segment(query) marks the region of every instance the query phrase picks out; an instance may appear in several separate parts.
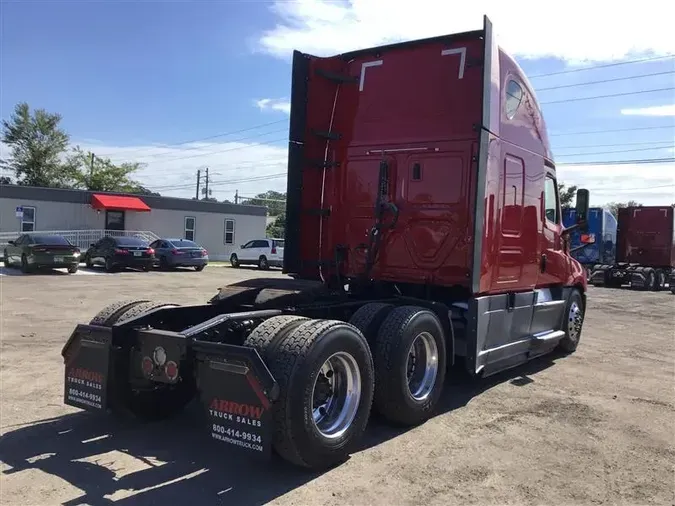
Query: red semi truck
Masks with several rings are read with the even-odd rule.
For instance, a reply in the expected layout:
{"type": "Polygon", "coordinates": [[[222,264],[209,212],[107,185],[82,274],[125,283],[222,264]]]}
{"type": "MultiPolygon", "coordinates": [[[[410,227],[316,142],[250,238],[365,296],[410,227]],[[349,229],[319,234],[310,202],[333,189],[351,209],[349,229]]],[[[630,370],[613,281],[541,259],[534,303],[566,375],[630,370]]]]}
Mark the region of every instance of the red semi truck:
{"type": "Polygon", "coordinates": [[[632,289],[659,291],[669,282],[671,292],[675,293],[675,208],[669,204],[664,206],[637,206],[618,209],[617,246],[616,263],[612,265],[597,265],[593,267],[589,282],[595,286],[619,287],[629,283],[632,289]]]}
{"type": "MultiPolygon", "coordinates": [[[[544,119],[532,87],[516,62],[496,45],[488,18],[481,30],[363,50],[326,58],[295,52],[293,60],[284,269],[289,279],[255,279],[223,287],[206,304],[187,306],[140,301],[120,301],[102,310],[89,324],[78,324],[62,351],[65,365],[65,404],[96,412],[128,412],[144,418],[171,417],[195,398],[205,407],[209,437],[253,454],[268,455],[273,449],[287,461],[309,468],[323,468],[344,460],[358,445],[373,409],[394,424],[414,426],[432,417],[442,393],[447,368],[455,364],[477,377],[488,376],[557,349],[574,352],[580,340],[586,304],[586,277],[582,266],[569,255],[568,232],[562,225],[559,190],[544,119]]],[[[588,211],[588,191],[578,190],[576,227],[583,228],[588,211]]]]}

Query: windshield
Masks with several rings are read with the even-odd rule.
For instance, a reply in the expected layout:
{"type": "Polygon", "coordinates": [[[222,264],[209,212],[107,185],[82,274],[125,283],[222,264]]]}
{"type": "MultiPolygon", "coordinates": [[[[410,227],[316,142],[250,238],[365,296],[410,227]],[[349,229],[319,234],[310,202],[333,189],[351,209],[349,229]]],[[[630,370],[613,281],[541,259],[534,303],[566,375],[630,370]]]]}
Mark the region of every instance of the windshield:
{"type": "Polygon", "coordinates": [[[192,241],[188,240],[182,240],[178,239],[180,240],[171,240],[170,243],[174,246],[178,248],[184,247],[199,248],[198,244],[192,241]]]}
{"type": "Polygon", "coordinates": [[[115,239],[116,243],[121,246],[147,246],[149,242],[141,238],[133,237],[120,237],[115,239]]]}
{"type": "Polygon", "coordinates": [[[31,238],[33,243],[36,244],[59,245],[72,245],[69,241],[62,236],[56,235],[32,235],[31,238]]]}

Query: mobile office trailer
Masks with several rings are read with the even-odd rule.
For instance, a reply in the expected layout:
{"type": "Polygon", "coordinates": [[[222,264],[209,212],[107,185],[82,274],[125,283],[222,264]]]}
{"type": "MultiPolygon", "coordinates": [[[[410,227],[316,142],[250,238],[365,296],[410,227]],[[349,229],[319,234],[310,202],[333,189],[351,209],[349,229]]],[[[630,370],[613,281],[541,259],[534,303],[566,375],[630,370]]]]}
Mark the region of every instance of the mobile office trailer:
{"type": "Polygon", "coordinates": [[[664,206],[641,206],[621,208],[618,211],[617,250],[615,263],[594,266],[590,281],[595,286],[619,287],[629,283],[632,289],[657,291],[665,288],[666,283],[670,284],[671,291],[675,292],[673,285],[675,276],[675,209],[669,205],[664,206]]]}
{"type": "MultiPolygon", "coordinates": [[[[616,250],[617,220],[609,210],[601,207],[593,207],[589,208],[587,231],[573,230],[569,235],[571,255],[586,269],[588,279],[590,279],[593,267],[599,264],[611,264],[615,263],[616,250]]],[[[572,227],[576,222],[576,210],[572,208],[563,209],[563,226],[572,227]]]]}
{"type": "MultiPolygon", "coordinates": [[[[255,279],[224,287],[204,305],[181,306],[131,300],[110,305],[88,324],[78,324],[64,348],[66,404],[94,411],[127,411],[142,417],[166,417],[176,413],[197,396],[209,416],[208,433],[213,439],[258,455],[268,455],[272,448],[291,463],[311,468],[331,467],[357,449],[372,409],[394,423],[415,426],[432,416],[442,393],[446,368],[456,363],[475,376],[487,376],[558,348],[572,353],[579,343],[586,303],[586,279],[582,266],[570,256],[564,236],[558,187],[544,120],[530,83],[514,60],[497,47],[488,18],[481,30],[374,48],[326,58],[295,52],[293,58],[284,271],[295,279],[255,279]]],[[[577,195],[578,228],[583,228],[588,210],[588,192],[580,189],[577,195]]]]}

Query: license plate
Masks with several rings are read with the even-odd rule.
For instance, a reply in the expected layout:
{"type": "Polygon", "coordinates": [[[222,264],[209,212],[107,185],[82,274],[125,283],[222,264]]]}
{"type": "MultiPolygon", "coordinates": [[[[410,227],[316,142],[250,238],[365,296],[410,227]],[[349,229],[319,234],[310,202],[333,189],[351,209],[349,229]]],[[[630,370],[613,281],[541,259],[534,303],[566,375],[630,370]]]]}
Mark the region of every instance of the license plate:
{"type": "Polygon", "coordinates": [[[199,252],[193,252],[192,255],[194,257],[200,257],[201,255],[201,253],[199,252]]]}
{"type": "Polygon", "coordinates": [[[134,250],[133,255],[138,257],[142,256],[142,252],[140,251],[135,251],[134,250]]]}
{"type": "Polygon", "coordinates": [[[60,256],[57,256],[53,258],[56,263],[60,263],[64,262],[64,257],[60,256]]]}

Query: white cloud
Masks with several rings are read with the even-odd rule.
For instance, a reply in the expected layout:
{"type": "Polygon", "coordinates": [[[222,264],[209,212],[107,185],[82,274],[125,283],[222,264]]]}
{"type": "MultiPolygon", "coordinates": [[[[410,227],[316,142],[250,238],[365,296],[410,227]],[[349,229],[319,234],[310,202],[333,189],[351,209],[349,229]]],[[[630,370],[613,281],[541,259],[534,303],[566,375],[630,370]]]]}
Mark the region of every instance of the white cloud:
{"type": "Polygon", "coordinates": [[[638,8],[611,8],[606,3],[575,0],[547,3],[543,10],[541,2],[528,0],[517,5],[499,0],[485,0],[459,4],[445,0],[418,0],[414,2],[390,2],[385,5],[379,0],[330,1],[326,0],[276,0],[270,9],[279,17],[276,26],[258,37],[258,49],[286,59],[294,48],[321,56],[403,40],[408,40],[482,28],[482,17],[486,13],[493,23],[500,45],[516,56],[530,58],[555,57],[575,63],[586,61],[610,61],[641,53],[669,54],[675,52],[672,34],[672,20],[675,16],[675,3],[658,0],[643,0],[638,8]]]}
{"type": "Polygon", "coordinates": [[[290,101],[283,99],[279,99],[266,98],[255,101],[256,106],[261,110],[274,110],[283,112],[290,115],[290,108],[291,106],[290,101]]]}
{"type": "Polygon", "coordinates": [[[657,106],[641,108],[624,109],[620,110],[622,115],[649,116],[675,116],[675,104],[671,104],[669,105],[657,106]]]}
{"type": "Polygon", "coordinates": [[[589,189],[591,198],[591,205],[598,206],[611,202],[623,202],[634,200],[646,205],[667,205],[675,202],[675,163],[656,163],[652,164],[596,165],[558,165],[557,171],[558,179],[567,186],[575,185],[589,189]]]}

